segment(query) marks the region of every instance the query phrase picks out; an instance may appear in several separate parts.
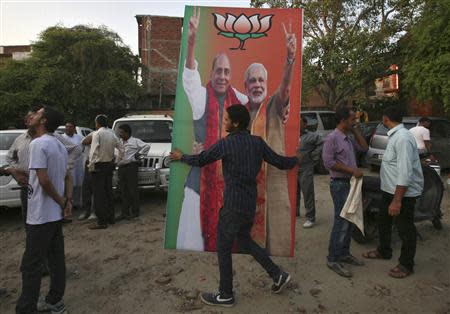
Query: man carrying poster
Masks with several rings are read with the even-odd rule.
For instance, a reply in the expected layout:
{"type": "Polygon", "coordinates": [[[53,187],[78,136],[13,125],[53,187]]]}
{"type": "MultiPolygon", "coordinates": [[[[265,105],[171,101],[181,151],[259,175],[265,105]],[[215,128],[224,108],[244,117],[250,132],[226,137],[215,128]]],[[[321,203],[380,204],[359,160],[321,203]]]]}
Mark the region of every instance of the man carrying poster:
{"type": "Polygon", "coordinates": [[[270,258],[265,250],[259,246],[250,236],[250,231],[254,223],[257,194],[257,176],[260,171],[263,160],[281,170],[293,169],[301,160],[300,154],[296,157],[285,157],[277,154],[258,136],[250,135],[247,129],[250,119],[249,113],[245,107],[240,105],[232,105],[225,110],[224,117],[224,127],[229,134],[227,137],[221,139],[205,151],[196,155],[186,155],[176,148],[170,155],[171,160],[184,162],[194,167],[203,167],[218,160],[222,160],[223,172],[225,183],[223,205],[220,211],[217,233],[217,248],[220,276],[219,293],[201,293],[201,299],[205,304],[232,307],[235,302],[233,291],[232,249],[235,239],[242,251],[251,254],[255,259],[266,271],[273,280],[272,293],[280,293],[290,280],[290,275],[279,268],[270,258]]]}
{"type": "MultiPolygon", "coordinates": [[[[290,89],[296,52],[296,37],[290,24],[288,33],[283,23],[284,34],[286,40],[287,54],[281,82],[275,94],[266,101],[267,91],[267,71],[261,63],[252,63],[245,72],[245,85],[246,93],[249,99],[247,106],[250,112],[251,120],[251,134],[261,136],[276,153],[284,155],[285,151],[285,130],[284,126],[289,112],[289,105],[290,89]]],[[[258,198],[257,205],[259,210],[263,212],[266,207],[267,248],[271,255],[289,255],[290,251],[291,231],[291,208],[288,191],[288,178],[286,173],[264,163],[258,178],[258,198]]]]}
{"type": "MultiPolygon", "coordinates": [[[[195,47],[200,17],[200,8],[194,8],[193,14],[189,21],[188,41],[186,62],[183,71],[183,87],[192,109],[195,139],[195,147],[200,150],[207,149],[218,140],[224,136],[226,131],[222,129],[223,111],[232,104],[247,103],[247,97],[239,92],[230,85],[231,75],[230,61],[227,55],[223,53],[217,54],[213,61],[209,83],[202,87],[200,74],[197,68],[198,64],[195,58],[195,47]]],[[[216,251],[216,229],[219,209],[222,201],[223,178],[221,172],[222,165],[218,162],[202,168],[192,167],[186,181],[177,238],[177,249],[186,249],[212,251],[216,251]]]]}
{"type": "MultiPolygon", "coordinates": [[[[297,49],[297,40],[301,39],[302,9],[259,9],[206,7],[196,8],[188,6],[185,13],[177,85],[173,138],[173,144],[194,155],[208,149],[211,145],[225,136],[222,126],[224,111],[231,104],[245,105],[252,113],[252,132],[271,143],[278,154],[294,154],[298,145],[298,123],[300,107],[301,81],[301,49],[297,49]],[[292,21],[287,27],[283,26],[283,21],[292,21]],[[268,76],[275,79],[268,80],[268,76]]],[[[217,161],[201,169],[176,163],[171,166],[171,183],[169,189],[165,235],[165,248],[204,251],[215,251],[218,213],[223,195],[222,161],[217,161]]],[[[264,165],[259,175],[257,205],[251,237],[259,246],[269,248],[269,254],[280,256],[294,256],[294,238],[295,215],[293,204],[296,194],[296,172],[281,173],[264,165]]],[[[233,251],[240,251],[236,245],[233,251]]]]}

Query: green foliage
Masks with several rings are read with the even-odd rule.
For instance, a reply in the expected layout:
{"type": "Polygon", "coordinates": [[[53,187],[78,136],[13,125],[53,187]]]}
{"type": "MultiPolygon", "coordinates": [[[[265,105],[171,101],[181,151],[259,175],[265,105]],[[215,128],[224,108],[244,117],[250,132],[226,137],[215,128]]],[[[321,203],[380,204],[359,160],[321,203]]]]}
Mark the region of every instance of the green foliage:
{"type": "Polygon", "coordinates": [[[410,32],[405,38],[402,46],[403,50],[404,65],[403,69],[405,86],[417,97],[419,101],[429,101],[436,106],[443,106],[448,113],[450,110],[450,28],[449,22],[450,18],[450,1],[446,0],[427,0],[421,18],[412,28],[410,32]]]}
{"type": "Polygon", "coordinates": [[[389,67],[393,61],[391,54],[395,47],[395,42],[400,35],[415,18],[419,1],[411,0],[343,0],[265,1],[253,0],[252,5],[256,7],[268,6],[279,7],[304,7],[304,23],[303,88],[307,95],[314,90],[318,92],[326,105],[333,108],[346,104],[349,99],[353,99],[361,94],[361,90],[367,90],[374,87],[374,79],[385,76],[389,67]]]}
{"type": "Polygon", "coordinates": [[[32,47],[31,57],[23,61],[12,62],[5,68],[0,70],[0,108],[3,117],[0,123],[0,127],[4,128],[8,126],[20,116],[19,121],[28,109],[37,104],[44,104],[55,107],[65,113],[66,118],[74,119],[79,125],[92,125],[95,114],[106,113],[112,118],[120,116],[130,107],[134,105],[141,94],[141,88],[136,80],[139,66],[139,58],[133,55],[128,47],[124,45],[119,36],[105,28],[94,28],[80,25],[70,28],[58,26],[51,27],[42,32],[38,40],[32,47]]]}

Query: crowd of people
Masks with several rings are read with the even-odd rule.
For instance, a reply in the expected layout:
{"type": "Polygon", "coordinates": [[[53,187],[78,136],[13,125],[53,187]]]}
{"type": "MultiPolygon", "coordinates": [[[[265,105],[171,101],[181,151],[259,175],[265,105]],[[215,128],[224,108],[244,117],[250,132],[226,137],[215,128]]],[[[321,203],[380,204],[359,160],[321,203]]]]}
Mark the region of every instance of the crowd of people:
{"type": "Polygon", "coordinates": [[[96,130],[84,138],[76,132],[76,124],[72,121],[66,121],[64,135],[55,131],[64,121],[63,115],[50,107],[42,106],[27,113],[24,122],[28,129],[14,141],[7,155],[8,166],[0,169],[2,175],[12,175],[21,187],[20,193],[22,208],[22,215],[26,233],[26,248],[21,262],[22,282],[22,292],[16,307],[16,313],[33,313],[37,311],[50,311],[54,313],[65,313],[65,307],[62,299],[65,287],[65,274],[64,243],[61,224],[71,222],[72,209],[79,209],[84,212],[78,218],[96,220],[89,228],[93,230],[104,229],[117,220],[134,218],[139,216],[138,170],[139,156],[148,152],[150,145],[132,136],[131,126],[124,124],[119,126],[119,139],[108,126],[107,115],[98,115],[95,119],[96,130]],[[120,216],[115,217],[112,186],[113,171],[117,165],[118,170],[122,204],[120,216]],[[49,272],[51,282],[49,294],[44,298],[39,298],[41,276],[49,272]]]}
{"type": "MultiPolygon", "coordinates": [[[[75,122],[66,122],[66,135],[60,135],[54,131],[64,122],[62,114],[47,106],[28,112],[25,120],[29,130],[15,140],[8,156],[11,166],[1,169],[2,174],[13,175],[22,186],[21,195],[26,235],[26,245],[21,264],[22,289],[16,308],[17,313],[33,313],[37,311],[66,312],[63,300],[66,279],[62,224],[65,217],[70,216],[74,207],[78,206],[84,211],[80,219],[86,219],[95,212],[97,221],[88,228],[93,230],[106,229],[118,219],[129,219],[139,216],[139,196],[137,184],[138,155],[147,153],[150,145],[133,137],[130,125],[119,125],[119,138],[107,127],[108,121],[105,115],[95,117],[96,131],[83,139],[74,136],[75,122]],[[121,215],[116,218],[112,198],[112,174],[117,165],[122,196],[121,215]],[[50,273],[50,289],[46,297],[39,298],[40,284],[44,265],[50,273]],[[75,193],[81,194],[75,202],[75,193]],[[78,170],[83,172],[79,179],[78,170]]],[[[301,143],[297,156],[285,157],[274,152],[260,136],[250,135],[248,128],[252,117],[246,107],[239,104],[228,106],[224,112],[224,129],[229,134],[198,154],[187,155],[176,149],[169,155],[173,161],[180,161],[195,167],[203,167],[221,159],[224,179],[223,202],[219,215],[217,230],[217,247],[220,275],[219,293],[201,293],[201,300],[209,305],[232,306],[235,302],[233,290],[232,251],[233,244],[236,239],[242,251],[251,254],[262,266],[273,280],[272,292],[280,293],[292,277],[271,260],[266,249],[260,247],[250,236],[257,204],[257,176],[264,160],[278,169],[290,169],[299,165],[299,180],[305,201],[307,222],[306,229],[315,223],[314,196],[310,199],[314,191],[311,170],[313,166],[310,153],[322,144],[319,138],[306,130],[307,121],[301,121],[301,143]]],[[[390,259],[392,255],[391,241],[392,223],[396,225],[402,242],[399,263],[387,273],[393,278],[405,278],[413,273],[416,248],[416,230],[414,224],[414,206],[423,189],[423,177],[418,148],[414,135],[403,126],[401,112],[393,106],[383,112],[383,123],[388,129],[388,145],[382,162],[380,174],[383,203],[379,216],[379,247],[362,254],[366,259],[390,259]]],[[[364,262],[351,254],[350,246],[353,224],[339,216],[349,193],[351,177],[362,178],[363,172],[356,164],[355,151],[366,151],[368,146],[355,122],[355,112],[348,107],[336,110],[336,129],[324,140],[322,156],[325,165],[330,171],[330,192],[334,207],[334,220],[331,232],[326,264],[331,270],[344,277],[352,277],[352,271],[347,265],[363,266],[364,262]]]]}

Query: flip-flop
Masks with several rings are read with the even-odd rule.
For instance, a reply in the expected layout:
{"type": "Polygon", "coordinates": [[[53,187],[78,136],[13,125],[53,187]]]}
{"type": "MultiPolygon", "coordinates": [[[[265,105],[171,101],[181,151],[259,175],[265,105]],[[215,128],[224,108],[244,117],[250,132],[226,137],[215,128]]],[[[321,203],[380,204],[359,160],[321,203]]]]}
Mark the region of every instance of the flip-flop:
{"type": "Polygon", "coordinates": [[[378,250],[370,250],[372,251],[368,251],[362,254],[363,257],[367,259],[385,259],[379,252],[378,250]]]}
{"type": "Polygon", "coordinates": [[[414,272],[410,270],[403,266],[403,265],[400,264],[390,270],[389,275],[390,276],[397,279],[402,279],[407,277],[413,273],[414,272]]]}

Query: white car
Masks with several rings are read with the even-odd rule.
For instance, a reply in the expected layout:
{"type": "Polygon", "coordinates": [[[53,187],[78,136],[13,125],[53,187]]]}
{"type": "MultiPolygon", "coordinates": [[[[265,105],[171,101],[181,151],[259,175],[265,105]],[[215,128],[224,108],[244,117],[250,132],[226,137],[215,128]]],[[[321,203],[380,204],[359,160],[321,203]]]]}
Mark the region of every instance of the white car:
{"type": "MultiPolygon", "coordinates": [[[[76,126],[75,129],[76,129],[76,133],[81,135],[84,137],[85,137],[94,130],[91,129],[86,127],[82,127],[76,126]]],[[[57,132],[61,134],[65,133],[65,126],[59,126],[56,131],[57,132]]]]}
{"type": "MultiPolygon", "coordinates": [[[[0,207],[5,207],[12,208],[21,206],[20,193],[20,187],[17,183],[12,176],[0,176],[0,207]]],[[[0,130],[0,167],[7,165],[6,158],[9,149],[16,138],[27,131],[23,129],[17,129],[15,130],[0,130]]]]}
{"type": "MultiPolygon", "coordinates": [[[[173,120],[169,115],[131,115],[115,120],[112,128],[117,135],[119,126],[127,123],[131,128],[133,137],[138,138],[147,143],[151,144],[147,156],[143,157],[138,171],[138,184],[140,188],[160,188],[167,191],[169,182],[169,155],[171,147],[173,120]]],[[[117,186],[118,179],[116,171],[113,180],[113,186],[117,186]]]]}

